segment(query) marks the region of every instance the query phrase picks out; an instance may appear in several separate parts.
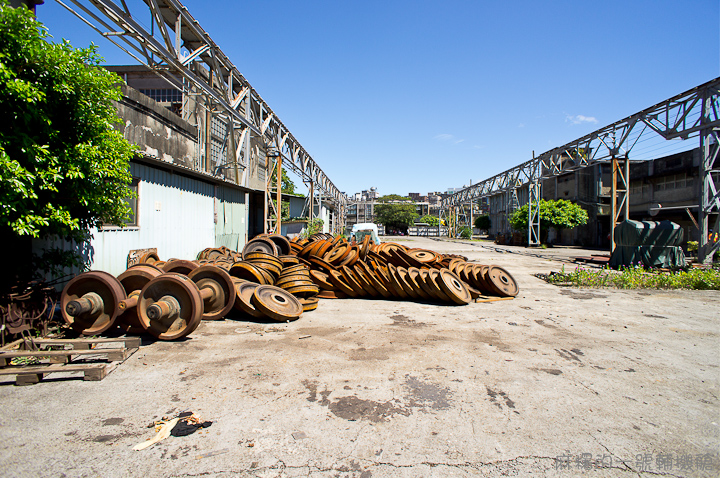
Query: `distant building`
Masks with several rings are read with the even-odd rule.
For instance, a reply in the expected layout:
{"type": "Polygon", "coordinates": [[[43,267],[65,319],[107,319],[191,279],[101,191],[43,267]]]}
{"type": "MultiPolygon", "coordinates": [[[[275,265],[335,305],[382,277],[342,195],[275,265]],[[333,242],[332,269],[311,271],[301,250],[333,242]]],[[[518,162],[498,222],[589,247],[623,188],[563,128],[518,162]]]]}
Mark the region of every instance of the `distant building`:
{"type": "MultiPolygon", "coordinates": [[[[695,149],[656,159],[630,163],[630,218],[636,220],[670,220],[680,225],[684,232],[685,241],[699,239],[699,231],[694,222],[697,216],[701,185],[699,177],[700,150],[695,149]],[[657,203],[662,207],[653,208],[657,203]]],[[[587,210],[589,218],[587,225],[564,231],[556,241],[561,244],[608,247],[610,243],[612,196],[611,191],[612,172],[610,163],[602,163],[543,180],[541,194],[544,200],[565,199],[578,204],[587,210]]],[[[496,193],[488,198],[491,226],[490,235],[511,232],[507,220],[508,214],[519,204],[527,204],[528,186],[525,185],[517,190],[517,204],[507,192],[496,193]]],[[[715,173],[714,180],[716,187],[720,188],[720,177],[715,173]]]]}

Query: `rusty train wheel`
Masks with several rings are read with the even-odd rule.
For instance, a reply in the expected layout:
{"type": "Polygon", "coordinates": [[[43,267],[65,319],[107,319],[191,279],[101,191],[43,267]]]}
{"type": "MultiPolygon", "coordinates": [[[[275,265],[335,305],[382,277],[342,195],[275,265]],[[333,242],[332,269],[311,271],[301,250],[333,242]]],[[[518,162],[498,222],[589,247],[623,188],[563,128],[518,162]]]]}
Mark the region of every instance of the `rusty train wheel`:
{"type": "Polygon", "coordinates": [[[426,294],[430,296],[432,300],[444,302],[447,301],[447,297],[445,297],[434,283],[430,277],[431,270],[421,269],[417,281],[421,287],[422,287],[426,294]]]}
{"type": "Polygon", "coordinates": [[[256,288],[252,297],[252,304],[259,310],[272,319],[281,322],[296,320],[302,315],[303,310],[302,306],[296,297],[284,290],[273,286],[263,285],[256,288]]]}
{"type": "Polygon", "coordinates": [[[510,273],[503,268],[498,266],[490,266],[487,272],[487,275],[490,285],[495,288],[498,295],[505,297],[513,297],[517,296],[519,289],[517,283],[510,273]]]}
{"type": "Polygon", "coordinates": [[[277,234],[273,234],[268,237],[275,245],[278,253],[278,255],[286,255],[290,253],[290,242],[285,236],[277,234]]]}
{"type": "Polygon", "coordinates": [[[304,298],[316,296],[320,291],[318,286],[312,283],[305,284],[301,284],[290,287],[283,289],[295,296],[304,298]]]}
{"type": "Polygon", "coordinates": [[[248,262],[237,262],[233,264],[229,270],[230,275],[245,280],[261,284],[267,284],[265,275],[261,273],[257,267],[248,262]]]}
{"type": "MultiPolygon", "coordinates": [[[[441,270],[435,269],[430,269],[427,274],[426,281],[427,285],[431,287],[435,293],[439,298],[442,302],[451,302],[451,299],[438,284],[437,280],[441,272],[441,270]]],[[[447,269],[442,269],[443,270],[447,269]]]]}
{"type": "Polygon", "coordinates": [[[278,256],[277,248],[272,240],[262,237],[256,237],[247,243],[242,250],[242,255],[245,259],[246,254],[257,251],[266,253],[271,255],[278,256]]]}
{"type": "Polygon", "coordinates": [[[414,289],[421,298],[425,300],[433,300],[434,298],[432,295],[427,293],[421,284],[422,280],[420,276],[420,269],[414,267],[410,267],[407,272],[408,272],[406,279],[414,289]]]}
{"type": "Polygon", "coordinates": [[[191,272],[188,276],[198,287],[203,293],[203,289],[209,289],[212,294],[203,299],[203,314],[202,318],[205,320],[218,320],[223,318],[232,308],[234,304],[236,295],[235,287],[231,277],[228,272],[223,269],[216,266],[208,265],[199,267],[191,272]]]}
{"type": "Polygon", "coordinates": [[[368,294],[367,293],[351,269],[346,266],[340,267],[340,271],[345,279],[346,283],[351,287],[358,297],[362,297],[368,294]]]}
{"type": "Polygon", "coordinates": [[[140,293],[138,300],[138,315],[145,329],[152,335],[161,340],[175,340],[186,336],[193,332],[199,325],[203,314],[203,301],[198,286],[191,280],[185,276],[178,273],[166,273],[147,283],[140,293]]]}
{"type": "Polygon", "coordinates": [[[385,298],[388,299],[392,298],[392,294],[380,279],[373,272],[370,267],[366,263],[362,262],[358,262],[355,267],[358,269],[358,265],[365,277],[371,284],[376,291],[385,298]]]}
{"type": "MultiPolygon", "coordinates": [[[[162,270],[150,264],[138,264],[129,268],[118,277],[129,298],[133,295],[137,296],[147,283],[163,273],[162,270]]],[[[146,332],[138,315],[137,306],[126,308],[119,316],[117,320],[118,324],[126,333],[133,334],[140,334],[146,332]]]]}
{"type": "Polygon", "coordinates": [[[199,266],[195,261],[183,260],[179,259],[175,259],[167,262],[162,266],[163,271],[167,273],[178,273],[186,275],[193,270],[199,266]]]}
{"type": "Polygon", "coordinates": [[[313,270],[310,273],[310,277],[313,283],[314,283],[324,290],[336,290],[336,286],[335,286],[330,282],[328,274],[319,271],[313,270]]]}
{"type": "Polygon", "coordinates": [[[139,262],[140,263],[151,264],[156,262],[160,260],[158,254],[154,252],[147,252],[140,257],[139,262]]]}
{"type": "Polygon", "coordinates": [[[342,292],[348,296],[355,298],[357,295],[353,288],[345,282],[344,276],[338,271],[329,271],[328,277],[330,281],[338,290],[342,292]]]}
{"type": "Polygon", "coordinates": [[[303,312],[308,312],[317,309],[319,302],[319,298],[317,297],[311,297],[313,298],[299,299],[299,302],[302,304],[303,312]]]}
{"type": "Polygon", "coordinates": [[[121,301],[128,297],[120,281],[110,274],[102,271],[91,271],[79,275],[72,279],[63,290],[61,297],[61,310],[64,320],[76,331],[84,335],[94,335],[104,332],[113,326],[120,312],[118,306],[121,301]]]}
{"type": "Polygon", "coordinates": [[[244,282],[240,283],[236,283],[235,286],[238,302],[235,303],[239,306],[239,309],[253,317],[258,318],[263,318],[264,314],[260,311],[256,309],[252,302],[252,296],[255,290],[260,284],[253,282],[244,282]]]}
{"type": "Polygon", "coordinates": [[[446,269],[438,272],[438,274],[435,280],[438,285],[449,298],[453,302],[459,305],[463,305],[468,304],[471,300],[470,294],[462,281],[453,273],[446,269]]]}

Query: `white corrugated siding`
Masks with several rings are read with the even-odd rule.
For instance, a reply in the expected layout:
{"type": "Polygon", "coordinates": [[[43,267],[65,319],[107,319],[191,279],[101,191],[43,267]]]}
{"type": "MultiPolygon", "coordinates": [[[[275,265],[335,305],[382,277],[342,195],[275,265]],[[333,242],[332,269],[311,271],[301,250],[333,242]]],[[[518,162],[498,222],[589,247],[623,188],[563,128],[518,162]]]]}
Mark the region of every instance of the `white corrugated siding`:
{"type": "MultiPolygon", "coordinates": [[[[138,189],[138,227],[124,228],[112,228],[92,231],[91,250],[83,255],[90,258],[90,269],[101,270],[117,275],[126,270],[128,251],[137,249],[156,248],[161,259],[195,259],[198,253],[205,248],[224,245],[236,250],[241,250],[247,239],[247,211],[244,192],[220,186],[216,188],[212,184],[151,167],[133,163],[131,167],[132,176],[140,178],[138,189]],[[214,218],[217,211],[217,224],[214,218]]],[[[38,251],[44,247],[58,247],[65,250],[74,249],[74,245],[64,241],[35,241],[35,247],[38,251]]]]}
{"type": "Polygon", "coordinates": [[[241,191],[224,187],[218,187],[215,201],[215,205],[217,213],[217,222],[215,225],[215,247],[224,246],[237,251],[242,250],[247,240],[247,209],[245,199],[245,193],[241,191]]]}
{"type": "Polygon", "coordinates": [[[214,204],[214,197],[213,185],[201,181],[143,165],[131,164],[132,175],[141,179],[138,188],[138,228],[108,229],[94,233],[93,245],[95,252],[92,268],[106,271],[116,275],[125,271],[128,252],[133,249],[156,248],[161,259],[166,260],[173,258],[184,259],[194,259],[199,251],[215,245],[214,204]]]}

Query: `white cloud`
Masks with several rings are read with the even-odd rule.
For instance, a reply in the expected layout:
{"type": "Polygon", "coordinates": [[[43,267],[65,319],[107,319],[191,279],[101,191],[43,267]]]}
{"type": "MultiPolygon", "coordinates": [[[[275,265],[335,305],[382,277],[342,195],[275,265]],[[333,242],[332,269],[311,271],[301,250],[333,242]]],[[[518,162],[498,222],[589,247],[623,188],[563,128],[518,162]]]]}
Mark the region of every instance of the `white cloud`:
{"type": "Polygon", "coordinates": [[[566,115],[566,121],[575,124],[589,123],[596,124],[599,122],[595,117],[590,116],[578,115],[573,116],[571,115],[566,115]]]}
{"type": "Polygon", "coordinates": [[[464,139],[460,139],[451,134],[438,134],[440,135],[436,135],[433,139],[437,141],[443,142],[447,142],[455,144],[459,144],[465,141],[464,139]]]}

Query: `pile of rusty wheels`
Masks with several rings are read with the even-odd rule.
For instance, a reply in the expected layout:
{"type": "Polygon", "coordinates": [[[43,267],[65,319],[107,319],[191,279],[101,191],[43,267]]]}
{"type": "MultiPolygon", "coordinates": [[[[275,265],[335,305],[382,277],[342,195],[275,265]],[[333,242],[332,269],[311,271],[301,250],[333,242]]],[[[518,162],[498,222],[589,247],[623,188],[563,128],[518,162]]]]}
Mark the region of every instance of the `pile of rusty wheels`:
{"type": "Polygon", "coordinates": [[[518,284],[507,270],[499,266],[472,262],[463,256],[445,255],[426,249],[410,248],[393,242],[374,244],[367,235],[361,242],[349,242],[341,236],[317,234],[305,239],[290,239],[279,235],[260,235],[248,242],[240,253],[225,247],[204,249],[195,260],[171,259],[162,262],[156,255],[144,257],[145,261],[130,267],[117,278],[105,272],[93,271],[78,275],[67,284],[60,299],[64,320],[79,334],[96,335],[118,326],[129,334],[148,333],[161,340],[176,340],[187,336],[197,328],[201,321],[222,319],[232,312],[256,319],[268,319],[281,322],[297,320],[302,314],[317,309],[320,299],[363,298],[421,301],[463,306],[480,297],[515,297],[519,291],[518,284]]]}
{"type": "Polygon", "coordinates": [[[117,277],[103,271],[91,271],[78,275],[67,284],[62,293],[60,303],[63,318],[77,333],[85,335],[97,335],[118,326],[129,334],[147,333],[161,340],[175,340],[185,337],[194,331],[202,320],[216,320],[224,317],[233,308],[236,298],[235,285],[232,278],[225,269],[212,265],[199,265],[187,260],[194,266],[185,274],[174,270],[166,271],[153,264],[143,263],[132,266],[117,277]]]}

